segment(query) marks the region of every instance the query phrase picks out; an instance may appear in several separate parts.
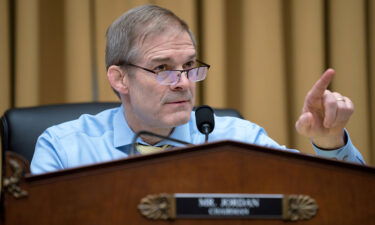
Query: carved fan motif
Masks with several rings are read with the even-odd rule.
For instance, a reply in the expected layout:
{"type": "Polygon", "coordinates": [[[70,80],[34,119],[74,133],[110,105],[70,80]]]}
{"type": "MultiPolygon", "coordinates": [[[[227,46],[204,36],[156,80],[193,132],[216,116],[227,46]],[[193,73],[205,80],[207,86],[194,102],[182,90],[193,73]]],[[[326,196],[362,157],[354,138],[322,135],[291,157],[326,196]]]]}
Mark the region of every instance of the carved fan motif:
{"type": "Polygon", "coordinates": [[[158,195],[149,195],[142,199],[140,205],[139,203],[138,208],[141,212],[141,214],[150,219],[163,219],[165,220],[173,218],[172,211],[173,204],[172,203],[172,196],[171,196],[167,194],[162,194],[158,195]]]}
{"type": "Polygon", "coordinates": [[[316,215],[318,209],[318,205],[316,204],[315,200],[310,197],[306,195],[290,195],[288,200],[288,217],[291,221],[302,220],[306,220],[311,218],[315,215],[316,215]]]}

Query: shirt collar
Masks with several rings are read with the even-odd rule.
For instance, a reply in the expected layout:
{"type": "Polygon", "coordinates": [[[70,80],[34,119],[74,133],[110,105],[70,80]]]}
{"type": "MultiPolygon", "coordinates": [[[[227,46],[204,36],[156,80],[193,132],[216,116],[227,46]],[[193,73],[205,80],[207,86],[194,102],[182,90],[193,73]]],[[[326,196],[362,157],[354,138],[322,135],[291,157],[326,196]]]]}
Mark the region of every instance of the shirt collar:
{"type": "MultiPolygon", "coordinates": [[[[192,142],[192,140],[190,130],[190,125],[189,123],[185,123],[185,124],[175,127],[171,135],[169,136],[172,138],[190,143],[192,142]]],[[[172,146],[179,147],[185,146],[185,144],[180,143],[168,140],[163,140],[156,145],[163,145],[167,144],[172,146]]]]}
{"type": "Polygon", "coordinates": [[[124,109],[123,105],[121,105],[114,116],[113,122],[114,134],[113,133],[114,141],[114,147],[118,148],[119,147],[131,144],[133,138],[135,134],[130,128],[127,123],[125,119],[124,109]]]}
{"type": "MultiPolygon", "coordinates": [[[[127,145],[131,144],[135,134],[131,129],[125,119],[124,107],[121,105],[114,116],[113,124],[114,130],[114,147],[118,148],[127,145]]],[[[182,125],[175,127],[170,137],[190,143],[192,142],[190,130],[190,124],[189,122],[182,125]]],[[[163,140],[155,145],[164,145],[166,144],[178,147],[186,146],[184,144],[178,143],[171,141],[167,140],[163,140]]],[[[147,145],[141,138],[137,138],[137,142],[147,145]]]]}

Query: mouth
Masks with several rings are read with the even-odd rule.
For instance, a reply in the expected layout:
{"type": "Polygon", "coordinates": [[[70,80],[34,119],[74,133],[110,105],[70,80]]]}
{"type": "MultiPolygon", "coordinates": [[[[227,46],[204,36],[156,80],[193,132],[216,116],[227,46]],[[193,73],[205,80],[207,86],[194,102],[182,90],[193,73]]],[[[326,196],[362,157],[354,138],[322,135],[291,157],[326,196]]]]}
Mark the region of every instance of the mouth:
{"type": "Polygon", "coordinates": [[[165,104],[176,104],[176,105],[189,103],[191,101],[187,100],[182,100],[178,101],[168,102],[165,104]]]}

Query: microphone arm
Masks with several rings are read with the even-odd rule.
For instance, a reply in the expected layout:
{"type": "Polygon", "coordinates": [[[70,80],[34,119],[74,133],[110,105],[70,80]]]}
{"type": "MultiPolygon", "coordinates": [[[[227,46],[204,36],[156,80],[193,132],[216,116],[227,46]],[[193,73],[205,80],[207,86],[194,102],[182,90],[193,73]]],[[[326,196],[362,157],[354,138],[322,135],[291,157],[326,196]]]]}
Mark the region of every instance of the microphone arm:
{"type": "Polygon", "coordinates": [[[147,131],[141,131],[137,133],[136,134],[133,138],[132,142],[132,146],[130,154],[130,156],[135,155],[136,149],[136,142],[139,136],[144,135],[153,137],[157,137],[162,139],[165,140],[169,140],[178,143],[183,144],[189,146],[194,146],[193,144],[180,140],[166,136],[161,135],[157,134],[147,131]]]}
{"type": "Polygon", "coordinates": [[[211,132],[210,129],[211,131],[211,126],[208,124],[203,124],[202,126],[203,132],[205,136],[205,142],[209,141],[208,140],[209,133],[211,132]]]}

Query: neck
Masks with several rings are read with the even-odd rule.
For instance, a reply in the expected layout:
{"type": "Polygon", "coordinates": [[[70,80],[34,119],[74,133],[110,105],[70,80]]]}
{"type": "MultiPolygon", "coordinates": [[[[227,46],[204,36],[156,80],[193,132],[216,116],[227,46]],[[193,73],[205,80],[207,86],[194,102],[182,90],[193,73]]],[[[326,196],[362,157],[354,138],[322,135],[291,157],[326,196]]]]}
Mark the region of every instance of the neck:
{"type": "MultiPolygon", "coordinates": [[[[151,145],[155,145],[156,144],[162,140],[163,140],[163,139],[156,137],[148,135],[141,135],[142,140],[147,143],[151,145]]],[[[168,133],[165,133],[163,134],[160,132],[147,130],[147,131],[157,134],[164,136],[169,136],[169,135],[172,131],[174,129],[169,129],[168,133]]]]}
{"type": "MultiPolygon", "coordinates": [[[[169,136],[173,129],[174,128],[160,128],[145,126],[141,123],[135,123],[133,119],[127,117],[127,113],[125,111],[127,110],[124,110],[124,116],[131,130],[135,133],[137,133],[141,131],[146,131],[160,135],[165,136],[169,136]]],[[[141,135],[142,140],[147,143],[151,145],[152,145],[156,144],[162,140],[162,139],[157,137],[146,135],[141,135]]]]}

